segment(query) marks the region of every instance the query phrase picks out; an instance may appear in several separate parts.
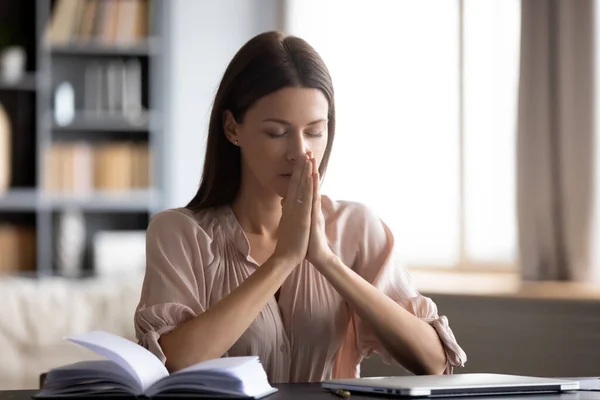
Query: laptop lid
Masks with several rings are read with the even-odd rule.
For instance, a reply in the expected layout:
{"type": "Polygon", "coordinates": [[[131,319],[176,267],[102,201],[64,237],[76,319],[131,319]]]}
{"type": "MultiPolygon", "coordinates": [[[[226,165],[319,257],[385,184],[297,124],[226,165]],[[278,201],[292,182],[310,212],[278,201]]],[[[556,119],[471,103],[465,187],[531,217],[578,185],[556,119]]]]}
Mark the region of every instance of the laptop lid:
{"type": "Polygon", "coordinates": [[[322,382],[322,387],[326,389],[340,389],[352,392],[362,392],[384,394],[397,396],[422,397],[420,396],[437,397],[468,395],[485,395],[557,392],[569,390],[578,390],[579,382],[562,379],[543,378],[500,374],[456,374],[454,375],[433,375],[389,377],[376,377],[349,379],[335,379],[322,382]]]}

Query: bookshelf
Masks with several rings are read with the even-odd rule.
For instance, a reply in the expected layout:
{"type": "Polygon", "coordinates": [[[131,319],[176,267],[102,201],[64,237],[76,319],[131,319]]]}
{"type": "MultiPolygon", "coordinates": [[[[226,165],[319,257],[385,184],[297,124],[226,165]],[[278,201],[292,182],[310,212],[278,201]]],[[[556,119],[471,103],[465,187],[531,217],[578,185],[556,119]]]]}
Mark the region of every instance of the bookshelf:
{"type": "Polygon", "coordinates": [[[151,123],[158,126],[158,116],[151,114],[145,115],[142,122],[138,123],[133,123],[121,116],[117,115],[100,115],[96,114],[86,115],[82,113],[75,115],[73,120],[69,125],[63,126],[58,125],[53,119],[52,115],[46,115],[45,118],[48,124],[51,124],[54,131],[73,132],[83,131],[108,132],[138,132],[142,133],[149,132],[151,123]]]}
{"type": "Polygon", "coordinates": [[[31,212],[35,212],[37,207],[37,194],[35,189],[21,188],[12,189],[0,196],[0,212],[24,211],[31,212]]]}
{"type": "MultiPolygon", "coordinates": [[[[0,275],[14,274],[34,277],[56,275],[88,277],[96,274],[94,237],[98,233],[121,231],[141,232],[146,229],[150,216],[164,208],[164,133],[162,129],[164,70],[165,17],[169,3],[164,0],[23,0],[19,2],[4,2],[0,7],[0,26],[11,21],[14,28],[10,35],[26,52],[26,71],[18,81],[4,81],[0,75],[0,102],[10,122],[9,184],[0,190],[0,255],[0,275]],[[67,254],[70,243],[80,249],[78,257],[67,254]],[[57,95],[67,83],[71,96],[57,95]],[[79,216],[76,222],[65,223],[65,216],[79,216]],[[71,267],[68,273],[63,259],[68,256],[71,267]],[[72,264],[78,265],[78,273],[73,273],[72,264]]],[[[0,53],[4,44],[0,28],[0,53]]]]}
{"type": "Polygon", "coordinates": [[[14,83],[10,83],[0,80],[0,90],[9,91],[36,91],[36,76],[32,73],[28,73],[19,81],[14,83]]]}
{"type": "Polygon", "coordinates": [[[97,44],[90,44],[84,45],[80,44],[60,45],[53,46],[51,52],[56,55],[91,55],[114,56],[144,56],[159,55],[159,47],[156,39],[153,41],[145,41],[132,45],[117,45],[109,47],[97,44]]]}

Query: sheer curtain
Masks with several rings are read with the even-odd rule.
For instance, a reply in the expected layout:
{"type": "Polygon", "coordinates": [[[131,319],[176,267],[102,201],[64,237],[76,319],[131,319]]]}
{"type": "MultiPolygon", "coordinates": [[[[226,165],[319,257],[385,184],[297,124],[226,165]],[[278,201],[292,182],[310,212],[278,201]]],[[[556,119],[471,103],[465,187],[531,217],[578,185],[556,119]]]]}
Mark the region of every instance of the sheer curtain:
{"type": "Polygon", "coordinates": [[[591,262],[594,192],[594,115],[597,111],[594,107],[594,24],[594,0],[564,1],[529,0],[523,3],[523,26],[520,81],[518,145],[518,187],[519,239],[522,276],[528,280],[573,280],[588,281],[598,274],[591,262]]]}
{"type": "Polygon", "coordinates": [[[454,266],[477,263],[509,263],[514,261],[515,249],[514,186],[514,143],[519,23],[519,2],[515,0],[468,1],[430,0],[339,0],[287,0],[285,31],[305,38],[319,51],[330,69],[336,90],[337,122],[336,141],[323,189],[330,197],[363,202],[372,208],[392,229],[402,257],[409,265],[454,266]]]}

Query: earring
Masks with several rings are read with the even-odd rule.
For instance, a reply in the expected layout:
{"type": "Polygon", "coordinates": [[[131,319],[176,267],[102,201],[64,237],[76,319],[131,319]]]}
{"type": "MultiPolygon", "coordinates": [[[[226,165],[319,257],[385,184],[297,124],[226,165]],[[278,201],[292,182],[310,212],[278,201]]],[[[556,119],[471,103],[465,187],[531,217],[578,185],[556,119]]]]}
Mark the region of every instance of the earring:
{"type": "Polygon", "coordinates": [[[239,141],[238,140],[234,140],[233,143],[235,146],[239,146],[239,141]]]}

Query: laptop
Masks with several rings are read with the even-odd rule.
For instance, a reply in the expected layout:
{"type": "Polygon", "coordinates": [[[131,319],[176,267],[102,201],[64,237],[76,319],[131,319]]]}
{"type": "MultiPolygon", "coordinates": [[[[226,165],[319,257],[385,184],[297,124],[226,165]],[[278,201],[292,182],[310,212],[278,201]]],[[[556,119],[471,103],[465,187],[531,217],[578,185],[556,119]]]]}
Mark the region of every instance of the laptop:
{"type": "Polygon", "coordinates": [[[518,394],[535,393],[549,393],[573,390],[579,389],[579,382],[565,379],[544,378],[497,374],[484,374],[474,373],[472,374],[436,375],[385,377],[371,377],[348,379],[335,379],[323,381],[321,385],[324,389],[335,390],[345,390],[351,392],[371,393],[394,396],[417,397],[438,397],[484,395],[518,394]]]}

